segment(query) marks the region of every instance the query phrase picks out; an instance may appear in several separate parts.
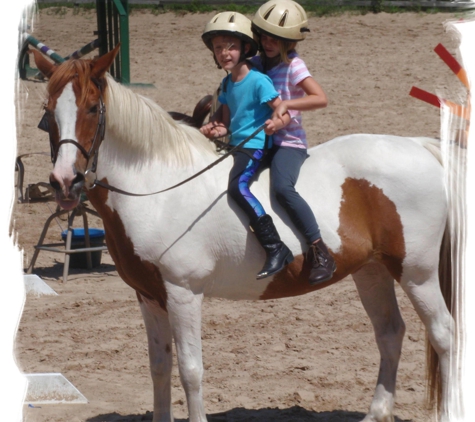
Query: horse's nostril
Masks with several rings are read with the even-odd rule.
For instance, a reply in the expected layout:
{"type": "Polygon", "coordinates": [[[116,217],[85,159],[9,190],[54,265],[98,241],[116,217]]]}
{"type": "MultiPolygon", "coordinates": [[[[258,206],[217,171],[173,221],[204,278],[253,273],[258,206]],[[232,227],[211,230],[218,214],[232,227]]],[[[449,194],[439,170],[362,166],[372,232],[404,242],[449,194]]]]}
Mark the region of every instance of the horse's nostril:
{"type": "Polygon", "coordinates": [[[54,179],[50,178],[50,184],[54,190],[59,191],[61,188],[60,184],[59,183],[59,182],[54,179]]]}

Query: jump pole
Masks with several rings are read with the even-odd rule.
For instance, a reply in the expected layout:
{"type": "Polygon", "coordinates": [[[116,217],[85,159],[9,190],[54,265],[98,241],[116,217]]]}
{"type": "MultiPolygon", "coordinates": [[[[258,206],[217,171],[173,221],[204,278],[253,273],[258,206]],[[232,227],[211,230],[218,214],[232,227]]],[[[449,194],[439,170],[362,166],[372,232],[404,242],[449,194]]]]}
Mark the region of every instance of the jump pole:
{"type": "MultiPolygon", "coordinates": [[[[468,95],[468,103],[466,107],[452,102],[448,100],[440,98],[433,94],[413,86],[410,91],[409,95],[440,108],[442,104],[448,106],[451,112],[459,117],[464,118],[469,124],[470,120],[470,112],[471,108],[470,103],[470,95],[468,95]]],[[[448,66],[469,91],[470,91],[470,86],[467,75],[465,70],[443,45],[439,43],[434,50],[438,55],[448,66]]]]}
{"type": "Polygon", "coordinates": [[[468,139],[468,135],[470,128],[470,115],[471,111],[470,96],[470,84],[465,70],[442,44],[438,44],[434,50],[464,85],[467,89],[467,105],[463,106],[437,96],[414,86],[411,89],[409,95],[440,108],[443,105],[447,106],[451,113],[465,120],[464,128],[459,131],[462,134],[457,142],[466,148],[466,143],[468,139]]]}
{"type": "Polygon", "coordinates": [[[465,107],[448,100],[440,98],[438,96],[416,87],[412,87],[409,95],[413,97],[440,108],[442,104],[448,106],[451,112],[459,117],[469,120],[470,116],[469,115],[470,107],[465,107]]]}
{"type": "Polygon", "coordinates": [[[465,86],[469,90],[471,89],[469,84],[467,75],[465,70],[442,44],[438,44],[434,50],[439,56],[448,66],[452,71],[465,86]]]}
{"type": "Polygon", "coordinates": [[[49,47],[39,41],[32,36],[28,34],[27,34],[26,38],[26,42],[27,42],[35,47],[54,61],[59,64],[65,61],[66,60],[49,47]]]}
{"type": "Polygon", "coordinates": [[[28,71],[38,71],[29,66],[29,57],[28,53],[29,45],[32,45],[44,54],[51,58],[55,63],[59,64],[71,58],[77,59],[87,54],[95,49],[99,47],[99,40],[97,39],[91,42],[69,55],[63,58],[52,49],[39,41],[29,34],[25,34],[23,45],[19,58],[19,71],[21,79],[26,79],[28,71]]]}

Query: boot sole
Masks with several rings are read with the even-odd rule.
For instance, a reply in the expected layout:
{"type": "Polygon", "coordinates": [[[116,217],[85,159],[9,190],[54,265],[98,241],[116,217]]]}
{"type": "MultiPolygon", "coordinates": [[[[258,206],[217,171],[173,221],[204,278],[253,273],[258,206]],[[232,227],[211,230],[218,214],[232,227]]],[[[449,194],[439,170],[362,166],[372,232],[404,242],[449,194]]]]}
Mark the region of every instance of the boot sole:
{"type": "Polygon", "coordinates": [[[283,265],[278,269],[272,272],[267,273],[260,275],[258,274],[256,277],[257,280],[263,279],[273,275],[279,272],[283,269],[289,264],[294,261],[294,257],[292,253],[290,251],[289,253],[285,259],[283,265]]]}

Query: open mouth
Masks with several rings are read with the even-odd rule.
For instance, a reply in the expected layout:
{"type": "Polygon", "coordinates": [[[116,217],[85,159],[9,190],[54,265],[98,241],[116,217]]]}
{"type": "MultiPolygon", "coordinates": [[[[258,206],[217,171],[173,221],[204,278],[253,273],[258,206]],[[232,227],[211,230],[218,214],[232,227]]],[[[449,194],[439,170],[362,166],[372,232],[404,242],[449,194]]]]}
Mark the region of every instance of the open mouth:
{"type": "Polygon", "coordinates": [[[78,205],[79,201],[79,197],[77,197],[77,196],[73,198],[69,197],[64,197],[60,192],[56,192],[56,201],[58,205],[62,208],[66,210],[70,210],[74,208],[78,205]]]}

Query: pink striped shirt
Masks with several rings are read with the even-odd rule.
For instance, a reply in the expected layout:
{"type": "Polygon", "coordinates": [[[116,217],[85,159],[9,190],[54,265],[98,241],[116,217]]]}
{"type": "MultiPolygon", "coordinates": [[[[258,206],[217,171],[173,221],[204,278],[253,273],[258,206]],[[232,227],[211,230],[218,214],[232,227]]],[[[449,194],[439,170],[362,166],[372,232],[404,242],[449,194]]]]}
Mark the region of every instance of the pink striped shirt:
{"type": "MultiPolygon", "coordinates": [[[[281,63],[268,71],[267,75],[271,78],[275,88],[279,93],[282,100],[288,100],[305,96],[304,90],[297,85],[311,75],[303,60],[299,57],[297,53],[292,53],[288,55],[291,60],[290,64],[281,63]]],[[[294,110],[288,110],[292,120],[287,126],[273,135],[273,141],[275,145],[300,148],[307,148],[307,142],[306,133],[302,125],[302,116],[300,111],[294,110]]],[[[261,58],[257,56],[250,59],[258,68],[262,69],[261,58]]]]}

